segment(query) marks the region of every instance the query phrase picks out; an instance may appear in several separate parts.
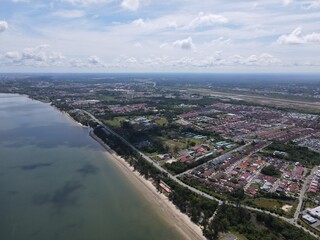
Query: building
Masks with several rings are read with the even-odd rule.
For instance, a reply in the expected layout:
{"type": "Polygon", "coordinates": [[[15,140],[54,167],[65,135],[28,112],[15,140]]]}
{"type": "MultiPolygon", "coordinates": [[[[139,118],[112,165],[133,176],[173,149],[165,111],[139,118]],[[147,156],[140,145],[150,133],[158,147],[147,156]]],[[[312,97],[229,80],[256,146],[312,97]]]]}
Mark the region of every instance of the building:
{"type": "Polygon", "coordinates": [[[312,224],[316,222],[317,220],[311,216],[307,214],[306,215],[302,215],[304,216],[301,218],[310,224],[312,224]]]}
{"type": "Polygon", "coordinates": [[[161,180],[159,184],[160,188],[160,191],[166,195],[169,195],[172,191],[170,187],[171,186],[169,186],[165,183],[162,181],[161,180]]]}
{"type": "Polygon", "coordinates": [[[307,210],[307,211],[311,216],[315,218],[320,219],[320,206],[318,206],[318,207],[310,209],[307,210]]]}

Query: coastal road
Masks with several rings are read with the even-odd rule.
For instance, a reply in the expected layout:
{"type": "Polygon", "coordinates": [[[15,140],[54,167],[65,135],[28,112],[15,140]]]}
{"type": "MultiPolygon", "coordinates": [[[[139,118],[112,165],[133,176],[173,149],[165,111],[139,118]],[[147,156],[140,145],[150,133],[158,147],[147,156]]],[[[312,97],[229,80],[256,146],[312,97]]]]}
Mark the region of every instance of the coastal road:
{"type": "Polygon", "coordinates": [[[89,116],[95,121],[102,126],[109,132],[120,139],[121,140],[134,151],[144,158],[144,159],[150,163],[155,167],[162,172],[166,173],[170,179],[174,180],[174,181],[183,186],[196,193],[212,200],[216,201],[220,204],[222,204],[222,201],[197,189],[190,186],[184,183],[175,176],[174,176],[165,169],[158,164],[154,162],[151,158],[146,155],[138,150],[138,149],[125,139],[107,126],[90,113],[84,110],[82,111],[87,114],[89,116]]]}
{"type": "MultiPolygon", "coordinates": [[[[102,126],[108,131],[112,134],[117,137],[121,140],[134,151],[137,153],[159,170],[167,174],[169,178],[173,180],[177,183],[187,188],[191,191],[202,196],[212,200],[217,201],[219,205],[223,205],[223,201],[201,191],[184,183],[175,176],[174,176],[165,169],[160,166],[160,165],[156,163],[149,157],[143,153],[141,152],[134,146],[121,136],[107,126],[90,113],[84,110],[82,110],[83,112],[89,116],[95,121],[102,126]]],[[[273,216],[281,219],[286,222],[291,224],[303,230],[318,239],[320,239],[319,236],[318,236],[307,229],[299,225],[298,224],[294,219],[289,219],[271,212],[252,207],[244,205],[240,205],[244,208],[245,208],[249,210],[261,212],[269,214],[273,216]]],[[[224,203],[226,204],[236,206],[235,204],[227,202],[224,203]]]]}

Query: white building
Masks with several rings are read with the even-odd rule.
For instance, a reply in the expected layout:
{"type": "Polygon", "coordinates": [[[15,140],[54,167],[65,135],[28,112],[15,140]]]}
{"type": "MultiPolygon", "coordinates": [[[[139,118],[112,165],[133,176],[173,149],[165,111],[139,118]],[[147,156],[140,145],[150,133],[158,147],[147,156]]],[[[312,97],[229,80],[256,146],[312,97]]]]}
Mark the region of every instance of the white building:
{"type": "Polygon", "coordinates": [[[303,215],[302,219],[303,217],[303,221],[304,220],[311,224],[315,223],[317,220],[309,215],[307,214],[305,215],[303,215]]]}
{"type": "Polygon", "coordinates": [[[320,219],[320,206],[319,206],[317,207],[316,207],[312,209],[308,209],[307,211],[311,216],[315,218],[320,219]]]}

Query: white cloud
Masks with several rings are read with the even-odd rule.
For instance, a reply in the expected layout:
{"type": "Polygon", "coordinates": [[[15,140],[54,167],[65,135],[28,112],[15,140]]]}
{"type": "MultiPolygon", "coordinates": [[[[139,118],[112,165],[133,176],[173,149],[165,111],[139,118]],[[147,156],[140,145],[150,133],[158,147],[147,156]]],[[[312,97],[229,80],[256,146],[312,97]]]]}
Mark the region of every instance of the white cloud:
{"type": "Polygon", "coordinates": [[[107,3],[113,1],[111,0],[60,0],[63,2],[69,3],[75,5],[84,5],[99,4],[107,3]]]}
{"type": "Polygon", "coordinates": [[[292,0],[283,0],[283,4],[286,6],[290,5],[292,2],[292,0]]]}
{"type": "Polygon", "coordinates": [[[315,0],[311,1],[302,3],[302,7],[305,9],[310,10],[308,9],[313,9],[320,8],[320,0],[315,0]]]}
{"type": "Polygon", "coordinates": [[[121,4],[121,6],[125,9],[132,11],[136,11],[140,6],[140,0],[123,0],[121,4]]]}
{"type": "Polygon", "coordinates": [[[139,42],[137,42],[132,45],[136,48],[142,48],[143,47],[141,43],[139,42]]]}
{"type": "Polygon", "coordinates": [[[29,0],[10,0],[14,3],[28,3],[31,1],[29,0]]]}
{"type": "Polygon", "coordinates": [[[33,48],[26,48],[21,51],[22,52],[16,51],[5,52],[3,59],[2,57],[2,63],[9,65],[16,65],[33,66],[37,67],[46,66],[63,66],[65,62],[66,58],[62,53],[58,52],[56,52],[48,51],[48,46],[46,45],[40,45],[40,46],[33,48]]]}
{"type": "Polygon", "coordinates": [[[295,28],[290,34],[286,35],[283,35],[278,38],[277,43],[281,45],[295,45],[300,44],[313,43],[320,42],[320,33],[313,32],[313,33],[305,35],[302,34],[302,28],[300,27],[295,28]]]}
{"type": "Polygon", "coordinates": [[[70,66],[76,68],[84,68],[88,67],[89,64],[84,63],[82,59],[74,58],[72,59],[70,59],[69,62],[70,66]]]}
{"type": "Polygon", "coordinates": [[[263,53],[259,55],[253,54],[247,57],[244,57],[239,54],[236,54],[228,58],[227,63],[227,64],[231,66],[233,65],[238,66],[236,65],[253,66],[274,66],[282,64],[282,61],[276,57],[268,53],[263,53]]]}
{"type": "Polygon", "coordinates": [[[139,19],[132,21],[132,24],[137,26],[142,27],[146,26],[146,24],[144,20],[140,18],[141,19],[139,19]]]}
{"type": "Polygon", "coordinates": [[[154,68],[162,68],[167,69],[171,68],[176,69],[183,69],[187,68],[196,69],[203,68],[210,69],[214,69],[218,67],[233,67],[237,66],[248,67],[257,67],[278,66],[282,64],[282,61],[272,55],[267,53],[263,53],[259,55],[253,54],[247,57],[242,56],[237,54],[229,57],[225,57],[221,51],[217,51],[210,55],[199,57],[184,56],[177,58],[163,57],[159,58],[159,57],[143,59],[142,62],[144,66],[148,66],[154,68]]]}
{"type": "Polygon", "coordinates": [[[64,62],[62,61],[66,60],[66,58],[62,53],[58,52],[52,52],[49,54],[48,55],[47,59],[49,63],[53,63],[64,62]]]}
{"type": "Polygon", "coordinates": [[[238,54],[233,55],[230,59],[230,62],[234,64],[242,64],[244,62],[244,58],[240,55],[238,54]]]}
{"type": "Polygon", "coordinates": [[[231,39],[230,38],[220,37],[216,39],[215,38],[212,42],[211,40],[211,44],[216,45],[229,45],[231,43],[231,39]]]}
{"type": "Polygon", "coordinates": [[[3,32],[8,29],[8,23],[5,21],[0,21],[0,32],[3,32]]]}
{"type": "Polygon", "coordinates": [[[213,26],[217,24],[221,24],[228,23],[229,20],[225,17],[221,15],[209,14],[205,14],[202,12],[200,12],[198,16],[190,22],[187,26],[187,28],[193,28],[204,27],[213,26]]]}
{"type": "Polygon", "coordinates": [[[46,55],[47,55],[44,49],[48,48],[48,45],[40,45],[40,46],[33,48],[25,48],[22,52],[22,59],[26,60],[31,59],[29,60],[40,61],[45,61],[46,59],[46,55]]]}
{"type": "Polygon", "coordinates": [[[178,28],[178,25],[176,21],[171,21],[167,23],[167,26],[170,28],[178,28]]]}
{"type": "Polygon", "coordinates": [[[258,60],[259,64],[264,65],[271,65],[281,63],[281,60],[280,60],[272,55],[267,53],[264,53],[260,55],[258,60]]]}
{"type": "Polygon", "coordinates": [[[63,10],[55,12],[51,15],[63,18],[80,18],[86,15],[87,14],[83,11],[79,10],[63,10]]]}
{"type": "Polygon", "coordinates": [[[194,45],[191,37],[188,37],[188,38],[180,40],[175,41],[173,44],[173,46],[184,50],[189,50],[194,49],[194,45]]]}
{"type": "Polygon", "coordinates": [[[5,54],[5,58],[6,58],[13,61],[18,61],[22,58],[21,57],[20,53],[16,51],[11,51],[13,52],[6,52],[5,54]]]}
{"type": "Polygon", "coordinates": [[[94,65],[92,66],[102,67],[106,65],[101,61],[99,57],[95,55],[93,55],[89,57],[88,60],[89,64],[94,65]]]}
{"type": "Polygon", "coordinates": [[[131,57],[127,59],[126,58],[125,62],[131,64],[133,64],[138,62],[136,58],[132,57],[131,57]]]}
{"type": "Polygon", "coordinates": [[[304,38],[305,41],[310,43],[315,42],[313,43],[317,42],[320,42],[320,33],[317,33],[313,32],[313,33],[305,35],[304,38]]]}
{"type": "Polygon", "coordinates": [[[244,57],[238,54],[236,54],[232,56],[228,59],[228,64],[232,66],[232,65],[236,65],[255,66],[268,66],[272,65],[273,66],[281,64],[282,62],[281,60],[268,53],[263,53],[259,55],[253,54],[247,57],[244,57]]]}

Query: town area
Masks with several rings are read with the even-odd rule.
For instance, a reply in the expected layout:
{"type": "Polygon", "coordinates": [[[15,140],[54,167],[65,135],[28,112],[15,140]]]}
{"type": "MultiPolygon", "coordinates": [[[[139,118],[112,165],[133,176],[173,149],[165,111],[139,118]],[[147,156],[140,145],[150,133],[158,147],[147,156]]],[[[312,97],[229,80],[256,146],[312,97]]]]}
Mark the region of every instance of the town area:
{"type": "MultiPolygon", "coordinates": [[[[121,136],[120,140],[150,162],[177,182],[189,187],[193,191],[207,196],[221,204],[226,203],[243,206],[247,209],[269,213],[292,225],[301,227],[314,236],[320,236],[320,116],[315,112],[304,112],[296,109],[275,107],[222,97],[210,96],[206,94],[188,92],[174,85],[148,79],[75,79],[71,78],[66,81],[59,79],[41,79],[27,78],[23,82],[8,76],[0,80],[0,92],[26,94],[35,99],[52,104],[69,115],[84,126],[89,126],[95,129],[95,133],[115,151],[117,147],[114,137],[121,136]]],[[[174,189],[162,180],[158,188],[170,198],[174,189]]],[[[198,224],[204,221],[200,215],[198,224]]]]}

